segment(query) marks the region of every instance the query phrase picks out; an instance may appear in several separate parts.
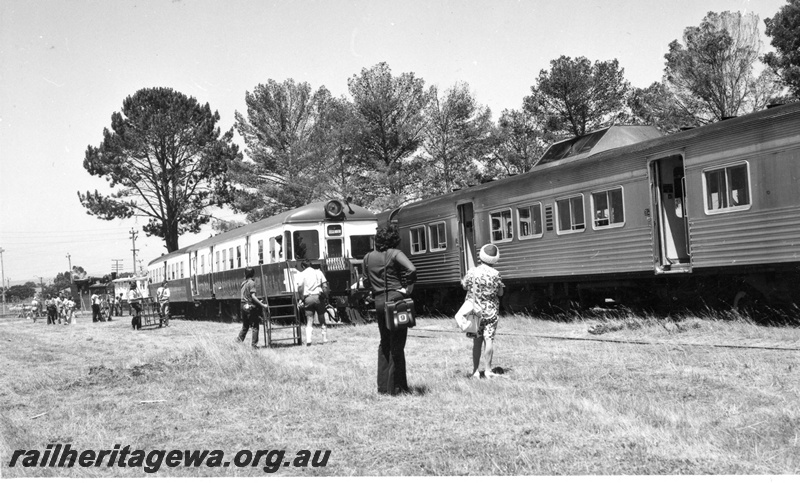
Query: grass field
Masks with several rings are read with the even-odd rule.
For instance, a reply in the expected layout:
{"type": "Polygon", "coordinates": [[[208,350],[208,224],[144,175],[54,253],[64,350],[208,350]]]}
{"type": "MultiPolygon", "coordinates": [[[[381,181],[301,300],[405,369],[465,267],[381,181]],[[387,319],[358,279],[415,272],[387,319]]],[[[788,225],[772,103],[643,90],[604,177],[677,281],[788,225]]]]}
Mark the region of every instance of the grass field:
{"type": "MultiPolygon", "coordinates": [[[[446,319],[423,319],[409,334],[407,350],[409,381],[416,395],[393,397],[376,394],[377,327],[373,325],[331,328],[329,344],[256,350],[234,342],[238,325],[177,320],[169,328],[131,332],[128,317],[94,325],[83,316],[75,326],[51,326],[22,319],[0,321],[0,469],[3,477],[137,477],[146,475],[142,467],[22,467],[8,467],[15,449],[44,451],[47,444],[69,444],[78,451],[130,446],[131,450],[223,450],[228,461],[240,450],[284,451],[287,464],[301,450],[331,450],[325,466],[273,466],[276,475],[296,476],[409,475],[609,475],[741,474],[794,475],[800,472],[800,328],[758,327],[744,320],[688,319],[677,322],[649,318],[614,322],[619,330],[593,336],[587,330],[599,321],[586,317],[567,323],[515,317],[501,318],[493,366],[504,368],[504,377],[487,380],[469,379],[471,342],[446,319]]],[[[255,466],[160,467],[159,476],[264,476],[268,454],[255,466]]]]}

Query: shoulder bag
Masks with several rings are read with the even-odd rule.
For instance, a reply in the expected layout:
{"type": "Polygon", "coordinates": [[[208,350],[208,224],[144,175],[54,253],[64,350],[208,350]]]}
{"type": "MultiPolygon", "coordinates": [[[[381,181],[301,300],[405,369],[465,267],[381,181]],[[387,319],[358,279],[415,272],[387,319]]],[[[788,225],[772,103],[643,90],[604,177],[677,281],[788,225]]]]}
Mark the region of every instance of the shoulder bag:
{"type": "Polygon", "coordinates": [[[388,301],[388,293],[387,270],[391,257],[387,248],[387,260],[384,269],[384,287],[387,299],[385,305],[385,320],[387,326],[392,332],[402,328],[410,328],[416,326],[414,310],[414,303],[413,299],[407,297],[397,301],[388,301]]]}
{"type": "Polygon", "coordinates": [[[466,299],[459,310],[455,315],[456,324],[461,331],[467,333],[477,333],[478,325],[480,322],[480,307],[475,304],[471,299],[466,299]]]}

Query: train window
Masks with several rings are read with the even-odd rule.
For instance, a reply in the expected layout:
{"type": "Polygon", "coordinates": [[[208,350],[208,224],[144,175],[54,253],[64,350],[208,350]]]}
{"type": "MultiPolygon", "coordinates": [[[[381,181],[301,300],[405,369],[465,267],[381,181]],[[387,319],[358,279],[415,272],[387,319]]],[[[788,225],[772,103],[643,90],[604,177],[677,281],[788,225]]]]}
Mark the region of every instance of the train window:
{"type": "Polygon", "coordinates": [[[336,257],[343,257],[343,240],[338,238],[327,239],[327,257],[335,258],[336,257]]]}
{"type": "Polygon", "coordinates": [[[374,248],[374,235],[359,235],[350,237],[350,242],[352,254],[352,258],[361,259],[374,248]]]}
{"type": "Polygon", "coordinates": [[[541,203],[534,203],[529,207],[519,208],[517,209],[518,221],[518,228],[519,238],[522,239],[538,238],[542,236],[542,216],[541,203]]]}
{"type": "Polygon", "coordinates": [[[259,240],[258,243],[258,264],[261,265],[264,263],[264,247],[263,240],[259,240]]]}
{"type": "Polygon", "coordinates": [[[222,271],[226,270],[227,262],[227,253],[225,249],[221,250],[222,256],[221,265],[221,269],[222,271]]]}
{"type": "Polygon", "coordinates": [[[430,237],[430,248],[431,252],[445,250],[447,247],[445,222],[439,222],[428,226],[429,233],[430,237]]]}
{"type": "Polygon", "coordinates": [[[216,265],[215,266],[215,272],[219,272],[220,270],[220,251],[216,251],[215,258],[216,265]]]}
{"type": "Polygon", "coordinates": [[[295,257],[296,260],[305,259],[319,259],[320,255],[319,230],[298,230],[293,233],[293,245],[295,257]]]}
{"type": "Polygon", "coordinates": [[[184,263],[182,260],[180,263],[180,278],[184,278],[184,263]]]}
{"type": "Polygon", "coordinates": [[[237,268],[241,268],[242,265],[241,260],[241,246],[237,246],[236,249],[237,268]]]}
{"type": "Polygon", "coordinates": [[[205,255],[201,255],[200,258],[200,274],[205,274],[205,255]]]}
{"type": "Polygon", "coordinates": [[[507,209],[499,212],[494,212],[490,214],[491,232],[491,242],[499,242],[510,241],[513,237],[511,209],[507,209]]]}
{"type": "Polygon", "coordinates": [[[563,234],[581,232],[585,230],[585,221],[583,205],[583,194],[556,200],[557,234],[563,234]]]}
{"type": "Polygon", "coordinates": [[[704,180],[705,212],[709,214],[744,210],[749,209],[751,203],[750,198],[749,171],[747,162],[703,171],[704,180]]]}
{"type": "Polygon", "coordinates": [[[422,253],[427,250],[426,241],[425,227],[415,227],[410,229],[410,239],[411,253],[414,254],[422,253]]]}
{"type": "Polygon", "coordinates": [[[623,192],[621,187],[604,191],[592,193],[591,201],[592,203],[593,229],[600,229],[624,226],[623,192]]]}
{"type": "Polygon", "coordinates": [[[230,247],[229,250],[229,269],[233,269],[234,267],[234,251],[233,247],[230,247]]]}

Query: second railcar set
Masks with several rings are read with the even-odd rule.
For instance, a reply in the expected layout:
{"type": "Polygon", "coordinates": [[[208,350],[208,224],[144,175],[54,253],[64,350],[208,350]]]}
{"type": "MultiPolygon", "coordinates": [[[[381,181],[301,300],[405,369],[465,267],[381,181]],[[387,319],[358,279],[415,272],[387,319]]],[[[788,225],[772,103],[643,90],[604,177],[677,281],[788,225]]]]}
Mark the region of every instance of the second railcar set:
{"type": "Polygon", "coordinates": [[[677,308],[736,307],[759,301],[782,308],[797,308],[800,283],[800,102],[664,136],[651,127],[615,126],[552,145],[533,169],[526,173],[417,202],[381,214],[379,223],[395,223],[402,235],[402,248],[419,270],[415,297],[427,310],[450,309],[460,302],[460,279],[477,261],[477,251],[484,243],[495,243],[502,254],[497,266],[507,287],[502,303],[507,310],[550,309],[562,310],[579,303],[584,307],[611,301],[677,308]]]}

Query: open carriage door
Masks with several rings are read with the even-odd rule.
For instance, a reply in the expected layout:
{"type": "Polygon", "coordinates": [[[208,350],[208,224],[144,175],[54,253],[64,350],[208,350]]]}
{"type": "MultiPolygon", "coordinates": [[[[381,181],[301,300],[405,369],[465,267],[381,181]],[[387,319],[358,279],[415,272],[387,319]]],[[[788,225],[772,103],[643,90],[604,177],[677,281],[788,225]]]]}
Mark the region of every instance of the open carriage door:
{"type": "Polygon", "coordinates": [[[198,252],[196,251],[192,251],[190,257],[189,269],[190,273],[189,275],[191,286],[191,295],[194,297],[199,295],[198,286],[198,268],[197,264],[198,252]]]}
{"type": "Polygon", "coordinates": [[[691,271],[691,257],[690,242],[686,204],[686,196],[684,170],[684,162],[682,154],[675,154],[651,160],[649,166],[651,185],[654,232],[654,257],[656,273],[682,273],[691,271]]]}
{"type": "Polygon", "coordinates": [[[458,213],[459,245],[461,252],[461,277],[463,278],[468,270],[476,265],[476,254],[474,234],[474,216],[473,203],[469,202],[458,205],[458,213]]]}

